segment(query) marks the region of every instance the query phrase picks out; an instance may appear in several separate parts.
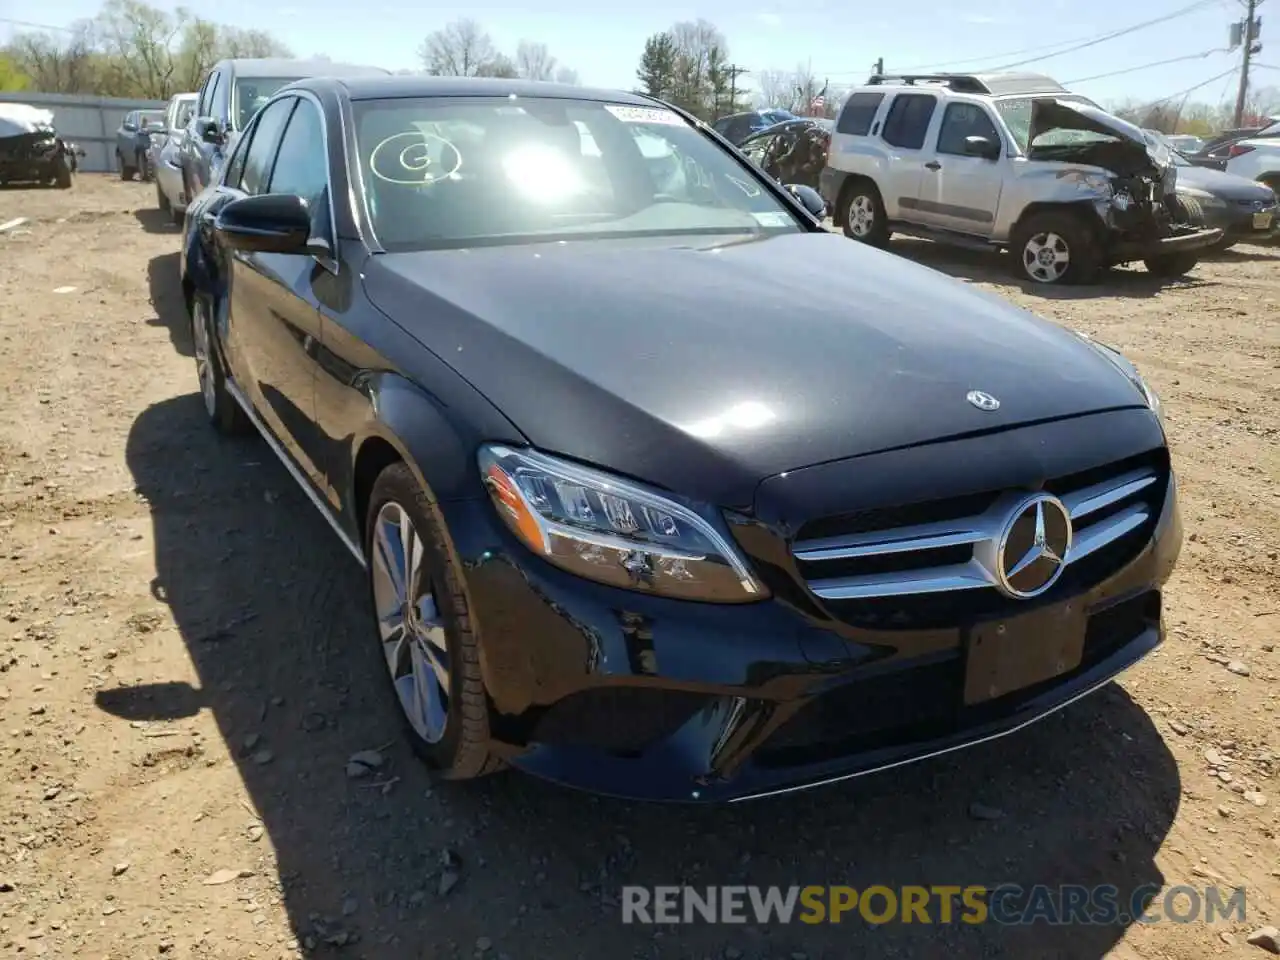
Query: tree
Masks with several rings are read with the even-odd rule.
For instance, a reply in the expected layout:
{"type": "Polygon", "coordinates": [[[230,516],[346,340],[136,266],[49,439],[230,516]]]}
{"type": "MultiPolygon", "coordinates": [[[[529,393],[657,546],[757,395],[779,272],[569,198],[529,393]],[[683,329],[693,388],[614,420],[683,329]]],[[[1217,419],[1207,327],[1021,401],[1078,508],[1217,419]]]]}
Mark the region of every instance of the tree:
{"type": "Polygon", "coordinates": [[[22,72],[12,58],[6,55],[0,55],[0,92],[12,92],[27,89],[30,83],[30,78],[22,72]]]}
{"type": "Polygon", "coordinates": [[[501,53],[496,53],[491,59],[480,65],[475,75],[479,77],[487,77],[513,79],[520,77],[515,61],[501,53]]]}
{"type": "Polygon", "coordinates": [[[491,67],[498,55],[489,35],[475,20],[464,18],[449,23],[444,27],[428,35],[419,47],[419,55],[428,73],[440,76],[460,76],[469,77],[486,75],[483,71],[491,67]]]}
{"type": "Polygon", "coordinates": [[[576,70],[565,67],[560,67],[556,70],[555,77],[555,81],[562,84],[575,86],[580,84],[579,76],[576,70]]]}
{"type": "Polygon", "coordinates": [[[802,64],[791,70],[763,70],[756,74],[757,89],[756,106],[787,109],[799,113],[807,113],[812,100],[821,92],[823,86],[817,79],[808,65],[802,64]]]}
{"type": "Polygon", "coordinates": [[[668,32],[653,34],[645,42],[637,75],[642,92],[650,96],[666,99],[674,91],[677,56],[677,50],[674,39],[668,32]]]}
{"type": "Polygon", "coordinates": [[[551,56],[546,45],[525,40],[521,40],[517,48],[515,61],[519,76],[525,79],[539,81],[551,80],[556,70],[557,62],[555,57],[551,56]]]}
{"type": "Polygon", "coordinates": [[[288,48],[266,32],[222,26],[195,16],[190,10],[180,7],[170,11],[153,7],[141,0],[108,0],[97,17],[77,24],[57,39],[38,33],[19,34],[3,52],[30,81],[30,86],[39,91],[164,99],[178,92],[195,90],[218,58],[237,56],[290,56],[288,48]]]}
{"type": "Polygon", "coordinates": [[[728,51],[727,42],[718,29],[707,20],[677,22],[669,31],[677,51],[674,88],[670,100],[702,119],[711,119],[714,112],[713,95],[710,69],[714,51],[727,60],[728,51]]]}

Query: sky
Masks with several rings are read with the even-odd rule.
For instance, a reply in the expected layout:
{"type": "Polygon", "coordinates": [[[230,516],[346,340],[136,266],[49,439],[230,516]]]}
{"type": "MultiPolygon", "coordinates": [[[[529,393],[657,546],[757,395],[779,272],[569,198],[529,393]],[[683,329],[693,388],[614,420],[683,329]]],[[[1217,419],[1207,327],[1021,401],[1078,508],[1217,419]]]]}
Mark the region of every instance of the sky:
{"type": "MultiPolygon", "coordinates": [[[[1239,51],[1227,53],[1229,23],[1244,17],[1240,0],[1204,0],[1190,13],[1088,48],[1047,56],[1069,46],[1189,7],[1196,0],[1022,0],[987,0],[982,4],[927,0],[875,3],[829,0],[785,4],[782,0],[717,0],[600,4],[591,0],[546,0],[518,5],[500,0],[473,0],[465,5],[428,5],[408,0],[285,0],[223,0],[207,5],[187,1],[209,19],[269,31],[301,56],[323,53],[336,60],[398,68],[419,68],[416,50],[426,35],[454,18],[469,17],[482,23],[499,49],[512,54],[521,38],[544,42],[560,64],[576,69],[584,85],[631,88],[644,38],[681,20],[704,18],[715,24],[727,38],[731,61],[753,72],[809,66],[820,82],[828,78],[833,87],[861,83],[879,56],[889,69],[919,68],[961,70],[996,68],[1038,56],[1046,58],[1019,68],[1049,74],[1077,91],[1103,103],[1129,99],[1146,102],[1168,97],[1239,66],[1239,51]],[[1085,79],[1184,56],[1190,59],[1097,79],[1085,79]]],[[[60,27],[96,14],[100,0],[0,0],[0,15],[60,27]]],[[[1216,103],[1235,94],[1234,75],[1211,81],[1191,94],[1191,99],[1216,103]]],[[[1261,67],[1255,85],[1280,85],[1280,71],[1261,67]]],[[[0,22],[0,42],[19,28],[0,22]]],[[[1268,62],[1265,28],[1260,63],[1268,62]]],[[[178,6],[169,0],[152,0],[158,7],[178,6]]]]}

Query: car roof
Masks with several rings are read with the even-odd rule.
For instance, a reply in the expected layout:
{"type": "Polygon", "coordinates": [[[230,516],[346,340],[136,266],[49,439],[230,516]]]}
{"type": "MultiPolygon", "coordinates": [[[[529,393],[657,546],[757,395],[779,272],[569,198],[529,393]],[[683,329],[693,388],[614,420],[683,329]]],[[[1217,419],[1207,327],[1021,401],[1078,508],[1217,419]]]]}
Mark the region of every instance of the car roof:
{"type": "Polygon", "coordinates": [[[304,60],[289,58],[232,58],[220,62],[218,66],[230,66],[234,74],[258,78],[287,78],[321,76],[347,77],[370,76],[388,76],[391,72],[384,68],[334,62],[326,60],[304,60]]]}
{"type": "Polygon", "coordinates": [[[1005,71],[989,73],[936,73],[932,74],[890,73],[872,76],[864,88],[856,88],[861,92],[865,90],[897,92],[944,89],[954,93],[994,97],[1054,94],[1065,94],[1069,92],[1063,86],[1046,75],[1028,72],[1005,71]]]}
{"type": "MultiPolygon", "coordinates": [[[[344,88],[352,101],[364,100],[433,97],[517,97],[571,99],[654,107],[657,102],[644,96],[617,90],[598,89],[548,82],[498,78],[446,77],[423,75],[385,75],[381,76],[339,76],[334,81],[344,88]]],[[[331,80],[332,76],[319,75],[298,85],[315,84],[331,80]]]]}

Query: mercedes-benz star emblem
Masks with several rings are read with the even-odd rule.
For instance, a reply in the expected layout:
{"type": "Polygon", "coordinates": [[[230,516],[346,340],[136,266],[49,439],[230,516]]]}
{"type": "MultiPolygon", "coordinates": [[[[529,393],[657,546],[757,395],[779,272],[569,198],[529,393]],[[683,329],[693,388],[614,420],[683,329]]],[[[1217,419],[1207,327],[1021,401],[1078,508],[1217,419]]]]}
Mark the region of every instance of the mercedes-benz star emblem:
{"type": "Polygon", "coordinates": [[[1044,593],[1054,584],[1063,571],[1072,542],[1072,528],[1069,514],[1064,504],[1054,496],[1042,493],[1031,496],[1020,504],[1011,512],[998,541],[995,569],[998,588],[1009,596],[1019,599],[1029,599],[1044,593]]]}
{"type": "Polygon", "coordinates": [[[992,395],[982,391],[975,390],[967,393],[966,398],[969,403],[980,410],[987,411],[996,411],[1000,406],[1000,401],[992,395]]]}

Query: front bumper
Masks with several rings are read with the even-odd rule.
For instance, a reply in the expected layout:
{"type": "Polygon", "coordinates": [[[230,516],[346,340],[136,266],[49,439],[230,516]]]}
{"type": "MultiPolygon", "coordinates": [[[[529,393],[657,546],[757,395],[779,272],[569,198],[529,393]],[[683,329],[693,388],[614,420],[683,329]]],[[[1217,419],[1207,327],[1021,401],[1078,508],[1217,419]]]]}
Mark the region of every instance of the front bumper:
{"type": "Polygon", "coordinates": [[[1229,203],[1221,207],[1205,208],[1207,225],[1223,229],[1225,237],[1237,240],[1253,238],[1262,239],[1270,237],[1280,224],[1280,204],[1261,205],[1250,203],[1229,203]]]}
{"type": "Polygon", "coordinates": [[[1084,590],[1054,594],[957,624],[899,630],[858,628],[775,588],[773,598],[755,605],[721,606],[668,600],[589,583],[533,557],[508,536],[485,500],[439,504],[464,563],[470,606],[482,638],[481,666],[490,702],[491,747],[517,768],[564,785],[635,799],[692,802],[740,800],[812,787],[912,762],[1012,733],[1099,688],[1162,642],[1161,589],[1177,558],[1182,536],[1174,482],[1170,474],[1158,516],[1132,555],[1084,590]],[[1084,645],[1078,664],[1050,679],[971,706],[964,703],[967,664],[975,631],[1001,624],[1010,636],[1038,644],[1046,625],[1071,608],[1086,613],[1084,645]]]}

